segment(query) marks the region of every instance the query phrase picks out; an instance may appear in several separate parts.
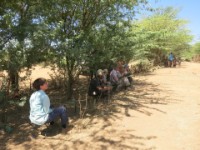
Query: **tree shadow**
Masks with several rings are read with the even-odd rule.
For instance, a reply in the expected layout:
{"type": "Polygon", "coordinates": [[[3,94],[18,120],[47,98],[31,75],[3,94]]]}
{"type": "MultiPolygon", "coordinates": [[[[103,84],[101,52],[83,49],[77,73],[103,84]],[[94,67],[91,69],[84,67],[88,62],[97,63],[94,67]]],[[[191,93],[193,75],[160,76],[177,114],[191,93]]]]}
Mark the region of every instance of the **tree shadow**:
{"type": "MultiPolygon", "coordinates": [[[[79,105],[75,113],[73,105],[67,105],[67,111],[72,123],[75,127],[71,129],[72,134],[70,133],[63,137],[57,138],[60,132],[60,127],[59,122],[54,125],[53,129],[49,129],[42,127],[38,130],[47,133],[45,140],[48,140],[48,147],[58,148],[62,143],[63,149],[86,149],[86,147],[95,147],[95,145],[97,149],[133,149],[137,150],[148,149],[146,150],[156,149],[156,147],[150,147],[144,143],[148,142],[147,141],[156,139],[156,136],[152,135],[145,137],[135,135],[133,131],[122,130],[112,129],[112,123],[113,121],[121,119],[117,113],[121,113],[123,109],[124,116],[131,117],[130,110],[133,110],[146,115],[150,116],[156,111],[163,114],[168,113],[163,110],[159,109],[156,105],[166,105],[180,102],[180,100],[174,99],[168,96],[171,91],[167,90],[163,91],[158,87],[160,86],[146,81],[137,80],[134,82],[135,90],[131,89],[127,90],[114,94],[109,103],[105,103],[101,101],[97,104],[95,109],[86,109],[85,115],[81,119],[80,116],[79,105]],[[92,132],[87,133],[87,131],[98,124],[98,119],[103,119],[104,123],[92,132]],[[84,138],[72,138],[73,134],[81,136],[86,135],[86,137],[90,139],[90,142],[86,142],[84,138]],[[130,145],[123,141],[128,140],[129,139],[134,142],[130,145]],[[109,132],[108,136],[104,136],[103,131],[109,132]],[[117,135],[117,139],[112,137],[113,134],[117,135]],[[52,140],[58,144],[53,144],[50,140],[52,140]],[[166,95],[160,94],[158,93],[166,93],[166,95]],[[96,145],[98,142],[98,146],[96,145]]],[[[7,144],[11,143],[14,145],[22,145],[26,149],[32,148],[33,149],[40,149],[45,148],[45,145],[41,145],[36,142],[42,139],[38,136],[35,137],[35,143],[33,144],[32,134],[30,122],[28,118],[29,114],[29,104],[28,101],[24,107],[18,107],[14,106],[9,108],[7,111],[7,121],[14,129],[12,133],[4,133],[0,135],[0,140],[1,142],[0,149],[7,149],[7,144]]],[[[64,97],[60,96],[60,92],[50,93],[50,97],[57,97],[51,102],[59,106],[63,101],[64,97]]],[[[84,87],[79,92],[84,94],[88,90],[84,87]]]]}
{"type": "Polygon", "coordinates": [[[135,90],[131,90],[123,92],[119,94],[115,97],[116,100],[120,102],[120,103],[116,104],[119,105],[117,106],[123,108],[126,116],[130,116],[130,114],[128,114],[129,109],[137,111],[146,115],[150,116],[154,113],[151,111],[156,111],[161,113],[166,114],[166,112],[162,110],[157,107],[154,106],[159,105],[166,105],[170,104],[179,103],[181,102],[181,100],[170,97],[171,91],[169,90],[163,90],[158,87],[160,86],[146,81],[145,81],[137,80],[139,81],[135,81],[135,90]]]}

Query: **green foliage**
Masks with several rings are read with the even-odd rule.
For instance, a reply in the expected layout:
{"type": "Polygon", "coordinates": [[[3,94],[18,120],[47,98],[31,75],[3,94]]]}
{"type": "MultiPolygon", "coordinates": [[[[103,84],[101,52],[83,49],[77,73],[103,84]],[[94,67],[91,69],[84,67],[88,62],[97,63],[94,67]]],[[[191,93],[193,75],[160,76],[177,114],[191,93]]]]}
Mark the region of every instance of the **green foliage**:
{"type": "Polygon", "coordinates": [[[42,55],[43,51],[41,51],[44,46],[43,42],[45,38],[41,38],[41,34],[42,30],[38,31],[39,27],[43,27],[38,25],[38,21],[35,21],[37,16],[37,4],[40,4],[36,1],[31,1],[23,0],[11,1],[8,3],[4,0],[0,3],[4,6],[1,7],[0,18],[0,29],[1,33],[0,42],[0,57],[1,63],[0,70],[7,70],[10,81],[13,89],[17,89],[19,82],[19,72],[25,67],[29,68],[35,63],[44,60],[42,55]]]}
{"type": "Polygon", "coordinates": [[[153,67],[153,63],[151,62],[147,59],[140,59],[131,63],[131,72],[135,73],[133,74],[137,73],[141,73],[144,72],[142,73],[149,72],[153,67]]]}
{"type": "MultiPolygon", "coordinates": [[[[162,9],[158,11],[152,16],[132,24],[130,32],[130,20],[133,20],[137,6],[147,4],[147,0],[124,0],[82,1],[76,0],[72,1],[64,0],[35,1],[25,0],[13,0],[8,3],[4,0],[2,0],[0,14],[0,30],[1,34],[0,41],[0,58],[1,63],[0,70],[7,70],[12,84],[17,85],[14,87],[18,88],[18,84],[19,72],[25,67],[29,68],[35,63],[46,61],[57,65],[66,80],[67,90],[71,90],[73,84],[74,78],[78,75],[82,68],[87,67],[94,71],[99,68],[104,68],[109,65],[120,59],[127,61],[133,59],[143,59],[154,60],[154,62],[159,63],[164,55],[171,51],[178,55],[184,50],[188,48],[187,44],[191,38],[188,32],[184,27],[186,21],[182,20],[176,18],[177,10],[170,8],[162,9]]],[[[72,91],[67,92],[72,94],[72,91]]]]}
{"type": "Polygon", "coordinates": [[[10,104],[21,107],[25,106],[26,103],[28,99],[26,96],[24,96],[18,99],[11,99],[8,101],[9,103],[10,104]]]}
{"type": "Polygon", "coordinates": [[[194,52],[196,55],[200,55],[200,42],[198,42],[195,44],[194,45],[192,48],[194,52]]]}
{"type": "Polygon", "coordinates": [[[200,56],[199,58],[200,54],[200,42],[198,42],[188,48],[188,50],[183,53],[182,58],[185,60],[191,60],[189,61],[193,60],[196,61],[200,61],[200,56]]]}
{"type": "Polygon", "coordinates": [[[130,49],[130,36],[127,29],[126,31],[126,25],[121,22],[118,24],[114,25],[110,25],[99,27],[98,30],[95,28],[91,31],[89,35],[85,38],[87,41],[88,48],[86,48],[87,54],[85,58],[85,64],[91,69],[97,70],[99,68],[107,68],[118,60],[121,59],[126,60],[130,60],[132,57],[132,53],[130,49]]]}
{"type": "Polygon", "coordinates": [[[176,18],[177,12],[177,11],[170,7],[155,13],[155,14],[133,24],[132,31],[133,36],[132,39],[135,43],[133,47],[133,51],[135,55],[135,59],[142,58],[147,58],[151,60],[154,60],[154,63],[159,64],[161,61],[163,56],[169,54],[167,53],[172,52],[177,56],[179,56],[181,52],[182,52],[188,48],[188,44],[191,40],[192,38],[188,30],[184,28],[184,26],[187,22],[183,20],[179,19],[176,18]]]}
{"type": "Polygon", "coordinates": [[[124,37],[126,37],[125,29],[123,27],[128,26],[124,24],[127,22],[129,17],[133,16],[134,10],[132,8],[140,3],[144,3],[146,1],[136,1],[128,0],[112,1],[108,0],[102,1],[71,1],[51,0],[43,4],[42,11],[41,15],[43,19],[41,23],[46,25],[48,32],[45,37],[48,39],[49,48],[49,52],[47,56],[52,63],[56,63],[59,68],[64,71],[65,75],[68,80],[66,83],[67,87],[67,91],[69,98],[72,93],[72,88],[75,76],[79,73],[84,66],[91,68],[95,70],[93,66],[98,67],[105,63],[105,64],[110,63],[111,59],[115,59],[125,55],[131,57],[131,56],[127,49],[129,49],[124,45],[129,45],[125,41],[124,37]]]}

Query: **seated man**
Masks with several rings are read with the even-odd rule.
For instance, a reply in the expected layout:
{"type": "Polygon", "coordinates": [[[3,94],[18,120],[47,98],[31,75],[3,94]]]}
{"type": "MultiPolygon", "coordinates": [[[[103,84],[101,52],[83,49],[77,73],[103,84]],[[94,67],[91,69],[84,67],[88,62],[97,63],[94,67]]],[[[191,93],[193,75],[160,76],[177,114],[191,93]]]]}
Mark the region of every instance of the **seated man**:
{"type": "Polygon", "coordinates": [[[96,77],[91,80],[88,93],[91,96],[108,96],[110,93],[112,89],[112,87],[108,85],[105,82],[104,84],[103,75],[103,70],[99,69],[96,74],[96,77]]]}
{"type": "Polygon", "coordinates": [[[128,78],[129,83],[132,84],[133,83],[133,79],[131,75],[132,74],[128,65],[129,64],[125,64],[124,67],[125,71],[124,72],[124,76],[128,78]]]}
{"type": "Polygon", "coordinates": [[[106,85],[111,85],[110,80],[110,76],[108,70],[109,69],[104,69],[103,72],[103,80],[106,85]]]}
{"type": "Polygon", "coordinates": [[[128,79],[124,73],[124,68],[121,68],[121,73],[120,70],[118,67],[118,66],[115,65],[113,68],[113,69],[110,74],[110,81],[112,85],[113,86],[115,91],[119,91],[124,88],[126,89],[127,86],[130,86],[130,83],[128,79]]]}

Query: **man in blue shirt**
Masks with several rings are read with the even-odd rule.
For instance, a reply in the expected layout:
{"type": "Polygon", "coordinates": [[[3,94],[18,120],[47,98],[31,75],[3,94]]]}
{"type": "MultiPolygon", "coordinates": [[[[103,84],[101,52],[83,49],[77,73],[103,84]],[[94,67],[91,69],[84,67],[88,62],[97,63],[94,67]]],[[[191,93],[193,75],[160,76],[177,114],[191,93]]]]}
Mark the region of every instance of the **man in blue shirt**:
{"type": "Polygon", "coordinates": [[[47,90],[48,86],[46,79],[42,78],[38,78],[33,82],[33,86],[36,90],[31,96],[29,101],[30,103],[30,115],[29,117],[32,123],[39,125],[42,125],[46,123],[50,123],[53,124],[54,120],[58,117],[60,117],[61,121],[62,131],[63,133],[66,132],[66,126],[68,123],[68,119],[66,111],[66,108],[63,106],[61,106],[57,108],[50,108],[50,100],[48,96],[45,92],[47,90]]]}
{"type": "Polygon", "coordinates": [[[168,57],[168,67],[173,67],[174,66],[173,61],[174,63],[174,56],[172,52],[171,52],[168,57]]]}

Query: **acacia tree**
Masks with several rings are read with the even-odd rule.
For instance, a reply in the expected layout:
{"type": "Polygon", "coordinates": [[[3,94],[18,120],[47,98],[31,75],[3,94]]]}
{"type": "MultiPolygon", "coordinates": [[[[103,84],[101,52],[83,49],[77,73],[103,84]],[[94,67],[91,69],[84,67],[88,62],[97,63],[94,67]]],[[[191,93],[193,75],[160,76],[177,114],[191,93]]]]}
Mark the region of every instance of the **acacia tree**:
{"type": "Polygon", "coordinates": [[[135,52],[135,56],[141,58],[146,58],[150,60],[153,60],[155,64],[159,64],[161,61],[163,56],[170,52],[174,52],[176,55],[180,55],[181,51],[183,51],[188,48],[188,44],[191,40],[192,38],[188,31],[185,27],[186,21],[181,19],[177,19],[177,12],[178,11],[173,8],[169,7],[169,8],[159,10],[159,11],[154,13],[153,15],[142,20],[137,22],[138,23],[133,24],[132,31],[133,36],[132,39],[135,43],[135,44],[132,49],[136,49],[138,50],[133,52],[135,52]]]}
{"type": "MultiPolygon", "coordinates": [[[[133,16],[134,11],[133,7],[146,1],[142,0],[135,1],[129,0],[119,0],[121,1],[113,0],[114,1],[106,0],[103,1],[99,0],[92,1],[88,0],[79,1],[79,0],[72,1],[64,0],[52,0],[43,3],[43,11],[42,15],[43,21],[46,25],[49,31],[46,37],[49,41],[49,45],[51,48],[51,58],[53,57],[54,62],[63,70],[66,77],[68,79],[66,83],[67,89],[66,87],[68,99],[73,95],[72,89],[74,81],[74,77],[76,76],[78,68],[88,59],[88,54],[92,54],[93,57],[99,54],[93,52],[97,50],[99,43],[89,41],[93,38],[97,39],[95,34],[101,31],[101,26],[108,26],[105,24],[109,24],[114,26],[118,24],[120,20],[128,20],[128,18],[133,16]]],[[[107,50],[109,54],[108,49],[104,48],[97,52],[104,54],[103,50],[107,50]]],[[[103,46],[103,41],[101,45],[103,46]]],[[[116,47],[116,45],[112,45],[116,47]]]]}
{"type": "Polygon", "coordinates": [[[91,72],[95,73],[96,70],[100,68],[105,68],[110,69],[113,63],[114,63],[118,60],[124,60],[128,61],[132,58],[132,54],[133,54],[130,48],[131,43],[130,39],[129,28],[124,22],[120,22],[116,24],[109,24],[99,27],[98,26],[98,31],[96,28],[92,30],[91,31],[87,37],[85,38],[87,42],[88,48],[86,48],[87,54],[85,57],[85,65],[89,67],[91,72]]]}
{"type": "Polygon", "coordinates": [[[1,37],[0,46],[0,50],[1,64],[0,69],[7,70],[8,72],[9,80],[11,84],[13,89],[18,89],[19,83],[19,73],[23,67],[28,67],[29,69],[34,62],[38,62],[38,60],[41,60],[41,54],[39,55],[38,53],[42,53],[41,48],[44,44],[43,38],[41,38],[39,30],[41,26],[38,25],[38,22],[34,21],[37,19],[37,5],[40,3],[36,1],[23,0],[11,1],[8,4],[5,0],[1,2],[1,6],[0,21],[1,19],[0,27],[1,37]]]}
{"type": "Polygon", "coordinates": [[[1,53],[0,52],[1,59],[4,69],[8,70],[11,82],[14,88],[18,88],[19,73],[22,68],[29,67],[34,63],[44,59],[43,56],[53,63],[57,63],[58,67],[64,70],[64,74],[68,80],[66,81],[68,97],[71,97],[74,78],[78,69],[83,62],[87,60],[91,53],[94,58],[100,53],[102,53],[101,57],[105,57],[104,54],[109,54],[107,58],[102,58],[106,60],[112,57],[121,57],[121,54],[128,54],[127,48],[123,49],[123,45],[129,45],[120,38],[120,36],[126,37],[124,30],[115,31],[126,26],[119,26],[120,22],[123,24],[133,18],[135,9],[132,8],[142,3],[146,4],[146,0],[112,0],[114,1],[106,0],[103,1],[99,0],[92,1],[88,0],[79,1],[79,0],[70,1],[66,0],[50,0],[45,2],[37,0],[36,1],[26,0],[13,0],[8,3],[4,0],[1,3],[0,18],[1,22],[0,25],[1,39],[0,43],[1,53]],[[104,29],[109,30],[109,34],[105,35],[102,34],[104,29]],[[94,38],[100,43],[89,41],[94,38]],[[97,37],[96,34],[101,35],[102,38],[97,37]],[[93,53],[95,49],[99,53],[93,53]],[[101,50],[97,45],[101,45],[101,50]],[[108,48],[104,48],[106,44],[108,48]],[[108,41],[103,39],[105,37],[108,41]]]}
{"type": "Polygon", "coordinates": [[[198,42],[193,45],[193,50],[195,54],[200,55],[200,42],[198,42]]]}
{"type": "Polygon", "coordinates": [[[200,42],[199,42],[195,43],[195,44],[191,46],[190,50],[186,51],[185,50],[184,56],[183,54],[184,59],[191,60],[192,59],[194,61],[198,61],[199,63],[200,59],[200,42]]]}

